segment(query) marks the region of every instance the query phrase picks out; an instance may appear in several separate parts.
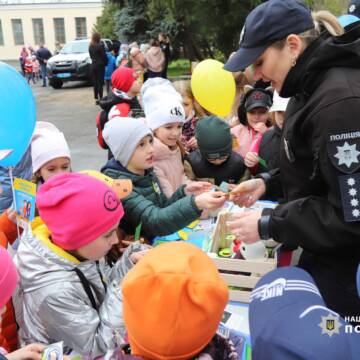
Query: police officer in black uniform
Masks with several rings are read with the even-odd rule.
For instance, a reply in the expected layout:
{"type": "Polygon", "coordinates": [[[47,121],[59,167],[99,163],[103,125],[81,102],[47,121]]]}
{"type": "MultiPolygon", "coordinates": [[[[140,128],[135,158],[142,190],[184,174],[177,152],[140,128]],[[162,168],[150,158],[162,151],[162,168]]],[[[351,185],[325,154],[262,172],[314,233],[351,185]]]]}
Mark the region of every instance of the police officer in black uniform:
{"type": "Polygon", "coordinates": [[[343,316],[360,316],[360,302],[356,290],[356,270],[360,260],[360,25],[354,24],[345,34],[333,16],[328,13],[311,14],[310,10],[300,0],[269,0],[253,10],[247,18],[241,35],[240,48],[225,65],[225,69],[235,72],[252,65],[255,79],[269,80],[282,97],[292,97],[286,112],[280,152],[280,168],[243,183],[235,189],[234,201],[248,207],[267,191],[274,191],[281,183],[286,201],[273,210],[251,211],[234,216],[231,227],[241,240],[248,243],[270,238],[295,249],[300,246],[304,249],[298,264],[313,276],[328,306],[343,316]]]}

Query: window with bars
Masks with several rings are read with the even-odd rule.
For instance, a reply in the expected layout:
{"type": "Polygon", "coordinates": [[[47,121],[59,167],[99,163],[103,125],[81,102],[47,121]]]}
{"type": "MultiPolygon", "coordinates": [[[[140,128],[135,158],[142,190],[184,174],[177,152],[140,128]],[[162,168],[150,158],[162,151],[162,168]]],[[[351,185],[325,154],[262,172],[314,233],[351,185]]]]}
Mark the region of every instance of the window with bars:
{"type": "Polygon", "coordinates": [[[11,20],[14,39],[15,46],[16,45],[24,45],[24,37],[23,33],[22,20],[20,19],[13,19],[11,20]]]}
{"type": "Polygon", "coordinates": [[[37,45],[43,44],[45,43],[44,30],[43,23],[43,19],[39,18],[35,18],[37,19],[32,19],[33,27],[34,39],[34,43],[37,45]]]}
{"type": "Polygon", "coordinates": [[[0,19],[0,46],[4,45],[4,39],[3,34],[2,23],[0,19]]]}
{"type": "Polygon", "coordinates": [[[76,38],[78,39],[85,38],[87,37],[86,18],[84,17],[77,17],[75,18],[76,34],[76,38]]]}
{"type": "Polygon", "coordinates": [[[64,18],[55,18],[53,19],[54,23],[54,28],[55,38],[55,42],[59,42],[61,44],[65,44],[66,40],[65,33],[65,29],[64,18]]]}

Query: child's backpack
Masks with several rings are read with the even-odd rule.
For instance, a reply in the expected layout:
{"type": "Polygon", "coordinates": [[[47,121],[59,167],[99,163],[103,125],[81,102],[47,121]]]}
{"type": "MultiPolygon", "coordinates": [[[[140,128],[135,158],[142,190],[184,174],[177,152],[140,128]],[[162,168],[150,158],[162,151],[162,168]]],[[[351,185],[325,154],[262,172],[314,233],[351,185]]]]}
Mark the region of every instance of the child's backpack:
{"type": "Polygon", "coordinates": [[[120,117],[144,117],[144,114],[136,98],[130,99],[126,99],[111,92],[109,95],[100,100],[100,104],[99,104],[102,109],[97,115],[96,118],[97,138],[99,146],[103,149],[109,149],[105,141],[104,141],[102,133],[106,123],[112,118],[117,116],[120,117]]]}

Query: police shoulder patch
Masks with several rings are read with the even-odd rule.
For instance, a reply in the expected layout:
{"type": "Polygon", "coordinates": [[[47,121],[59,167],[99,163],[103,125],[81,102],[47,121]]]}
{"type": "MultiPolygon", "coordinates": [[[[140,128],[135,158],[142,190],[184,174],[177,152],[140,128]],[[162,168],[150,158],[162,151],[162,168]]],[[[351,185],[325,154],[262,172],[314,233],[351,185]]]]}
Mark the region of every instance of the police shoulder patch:
{"type": "Polygon", "coordinates": [[[335,134],[329,135],[327,143],[327,152],[332,164],[340,171],[347,174],[352,174],[360,168],[360,131],[355,131],[353,132],[335,134]]]}
{"type": "Polygon", "coordinates": [[[360,172],[349,175],[342,175],[338,177],[340,187],[342,204],[344,216],[346,222],[360,221],[360,172]]]}

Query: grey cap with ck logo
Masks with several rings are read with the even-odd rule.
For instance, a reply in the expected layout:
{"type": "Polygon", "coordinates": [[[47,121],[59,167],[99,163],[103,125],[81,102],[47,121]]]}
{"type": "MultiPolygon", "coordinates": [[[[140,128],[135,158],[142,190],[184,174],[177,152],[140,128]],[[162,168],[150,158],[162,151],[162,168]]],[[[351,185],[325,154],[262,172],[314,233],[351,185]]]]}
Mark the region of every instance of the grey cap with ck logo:
{"type": "Polygon", "coordinates": [[[225,64],[224,69],[232,72],[241,71],[251,64],[265,51],[268,46],[277,41],[285,38],[291,34],[299,34],[315,27],[310,10],[301,0],[269,0],[255,8],[247,17],[240,38],[240,47],[234,55],[225,64]]]}

